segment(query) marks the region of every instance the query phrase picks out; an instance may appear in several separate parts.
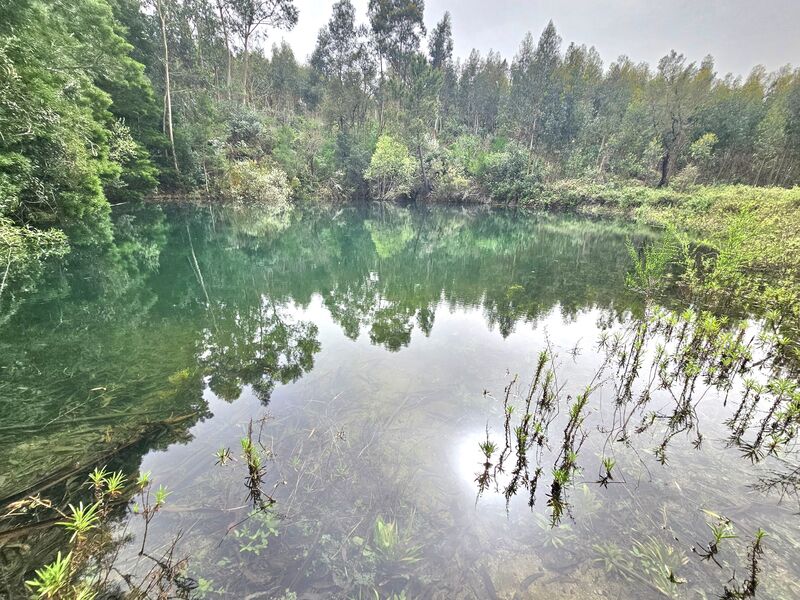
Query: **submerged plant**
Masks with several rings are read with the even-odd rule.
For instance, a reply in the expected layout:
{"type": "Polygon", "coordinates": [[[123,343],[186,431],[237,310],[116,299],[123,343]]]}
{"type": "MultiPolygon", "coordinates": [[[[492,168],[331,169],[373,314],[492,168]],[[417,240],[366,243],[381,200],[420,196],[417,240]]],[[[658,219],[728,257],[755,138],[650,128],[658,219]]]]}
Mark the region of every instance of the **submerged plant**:
{"type": "Polygon", "coordinates": [[[680,551],[653,537],[649,537],[643,542],[635,541],[630,550],[626,551],[612,543],[597,544],[593,546],[596,556],[593,563],[609,574],[615,574],[629,581],[637,581],[655,590],[668,597],[676,597],[678,593],[678,586],[686,582],[677,575],[678,570],[688,562],[688,558],[680,551]]]}
{"type": "Polygon", "coordinates": [[[373,530],[373,548],[378,556],[386,560],[403,563],[413,563],[419,561],[419,547],[409,545],[406,539],[402,538],[396,521],[385,521],[380,516],[376,518],[373,530]]]}
{"type": "Polygon", "coordinates": [[[759,583],[758,576],[761,570],[760,561],[763,554],[763,548],[762,543],[763,539],[767,534],[763,529],[759,528],[756,533],[753,541],[748,552],[748,563],[747,576],[742,584],[735,582],[735,572],[733,577],[730,582],[732,587],[726,585],[720,598],[722,600],[748,600],[756,597],[756,592],[759,583]]]}
{"type": "Polygon", "coordinates": [[[638,559],[639,567],[644,575],[658,590],[671,597],[675,597],[679,585],[686,582],[677,575],[680,568],[688,562],[688,558],[678,549],[663,543],[655,537],[650,536],[643,542],[635,541],[632,549],[631,554],[638,559]]]}
{"type": "Polygon", "coordinates": [[[596,565],[600,567],[608,574],[615,574],[627,579],[629,578],[629,574],[632,570],[632,564],[628,556],[618,545],[611,543],[601,543],[592,546],[596,556],[593,561],[596,565]]]}
{"type": "Polygon", "coordinates": [[[561,524],[556,526],[552,526],[551,522],[538,514],[536,521],[538,526],[541,530],[543,535],[542,546],[546,548],[550,548],[554,550],[559,550],[563,548],[568,544],[576,540],[577,538],[570,525],[566,523],[561,524]]]}
{"type": "Polygon", "coordinates": [[[268,547],[269,542],[269,538],[278,535],[279,520],[276,514],[272,510],[268,509],[258,510],[251,513],[250,518],[247,523],[238,528],[234,532],[234,537],[238,540],[240,553],[250,553],[257,556],[268,547]]]}

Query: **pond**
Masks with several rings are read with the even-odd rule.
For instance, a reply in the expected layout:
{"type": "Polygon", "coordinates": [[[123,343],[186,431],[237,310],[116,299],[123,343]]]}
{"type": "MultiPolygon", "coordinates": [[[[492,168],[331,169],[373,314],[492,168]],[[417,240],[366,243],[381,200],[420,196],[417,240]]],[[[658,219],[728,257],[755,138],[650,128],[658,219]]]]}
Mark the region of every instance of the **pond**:
{"type": "MultiPolygon", "coordinates": [[[[793,392],[757,387],[752,379],[776,377],[781,367],[755,373],[732,348],[748,347],[752,367],[768,354],[764,320],[707,322],[701,314],[688,314],[677,290],[654,301],[625,283],[634,263],[630,250],[658,240],[657,233],[622,222],[482,209],[376,206],[307,210],[286,216],[253,209],[181,206],[133,208],[116,215],[117,241],[113,251],[78,250],[8,312],[0,332],[0,493],[5,509],[32,493],[65,505],[89,494],[84,482],[92,468],[121,469],[130,479],[145,471],[170,490],[166,502],[151,521],[141,518],[142,499],[126,498],[115,510],[115,560],[120,572],[146,572],[150,555],[185,558],[186,598],[714,598],[744,591],[752,574],[763,598],[800,598],[800,533],[788,475],[794,430],[779,427],[793,392]],[[751,572],[754,536],[760,527],[767,531],[756,574],[751,572]],[[696,334],[703,326],[728,345],[705,351],[712,334],[696,334]],[[769,439],[782,434],[781,451],[770,452],[769,439]]],[[[50,518],[17,515],[0,528],[3,594],[25,598],[23,581],[68,544],[69,535],[50,518]]]]}

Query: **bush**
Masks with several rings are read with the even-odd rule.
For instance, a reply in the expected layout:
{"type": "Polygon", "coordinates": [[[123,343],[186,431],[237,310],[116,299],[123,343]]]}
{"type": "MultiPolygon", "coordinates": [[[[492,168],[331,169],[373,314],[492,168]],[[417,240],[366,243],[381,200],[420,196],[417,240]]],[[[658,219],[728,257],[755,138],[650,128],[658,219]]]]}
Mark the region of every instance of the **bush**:
{"type": "Polygon", "coordinates": [[[535,195],[541,184],[541,175],[535,163],[530,162],[527,150],[515,143],[509,143],[504,150],[491,152],[486,154],[478,170],[478,180],[493,200],[505,203],[514,203],[523,201],[535,195]]]}
{"type": "Polygon", "coordinates": [[[280,168],[251,160],[243,160],[232,164],[229,168],[228,175],[229,193],[233,200],[248,203],[261,203],[280,210],[290,209],[289,199],[291,191],[287,176],[280,168]]]}
{"type": "Polygon", "coordinates": [[[416,174],[416,164],[405,145],[387,135],[383,135],[379,138],[369,165],[363,174],[369,184],[372,197],[379,200],[391,200],[410,195],[416,174]]]}
{"type": "Polygon", "coordinates": [[[432,186],[430,199],[439,202],[467,202],[475,200],[480,196],[479,191],[452,150],[440,146],[434,143],[432,148],[428,153],[426,166],[432,186]]]}

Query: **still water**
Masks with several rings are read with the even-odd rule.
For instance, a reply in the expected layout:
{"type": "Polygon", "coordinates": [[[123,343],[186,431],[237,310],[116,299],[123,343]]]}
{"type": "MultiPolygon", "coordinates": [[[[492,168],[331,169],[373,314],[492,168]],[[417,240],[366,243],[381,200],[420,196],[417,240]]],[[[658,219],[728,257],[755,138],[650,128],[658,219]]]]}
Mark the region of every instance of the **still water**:
{"type": "MultiPolygon", "coordinates": [[[[274,216],[257,210],[147,206],[116,215],[117,241],[113,251],[81,250],[46,274],[45,281],[7,306],[0,335],[0,497],[6,503],[35,492],[59,502],[79,497],[88,471],[102,465],[131,474],[148,471],[171,491],[166,504],[148,526],[147,553],[160,554],[177,539],[173,554],[187,559],[186,575],[200,583],[190,598],[716,598],[747,575],[749,543],[759,526],[767,530],[758,598],[800,598],[800,541],[796,502],[758,484],[781,469],[786,455],[748,458],[729,439],[742,388],[736,381],[722,390],[702,382],[692,389],[689,425],[666,419],[681,393],[656,385],[646,399],[629,392],[630,409],[621,409],[617,364],[609,364],[608,337],[634,331],[647,312],[642,296],[626,286],[631,244],[638,248],[656,236],[626,223],[470,209],[342,208],[274,216]],[[514,436],[543,350],[553,397],[546,422],[551,432],[530,443],[530,464],[516,463],[514,436]],[[249,433],[263,458],[262,492],[273,501],[253,513],[240,440],[249,433]],[[736,534],[711,560],[702,558],[718,514],[729,519],[736,534]],[[497,445],[484,491],[478,495],[486,439],[497,445]],[[556,501],[552,477],[568,456],[575,464],[556,501]],[[569,443],[571,408],[589,385],[591,392],[569,443]],[[509,430],[512,438],[504,469],[495,469],[509,430]],[[611,478],[604,478],[603,458],[615,460],[611,478]],[[522,484],[508,491],[516,466],[522,484]]],[[[65,546],[69,536],[49,521],[19,533],[0,533],[1,594],[25,598],[23,579],[65,546]]],[[[129,503],[119,510],[120,571],[137,571],[144,529],[129,503]]],[[[658,305],[681,311],[680,299],[664,297],[658,305]]]]}

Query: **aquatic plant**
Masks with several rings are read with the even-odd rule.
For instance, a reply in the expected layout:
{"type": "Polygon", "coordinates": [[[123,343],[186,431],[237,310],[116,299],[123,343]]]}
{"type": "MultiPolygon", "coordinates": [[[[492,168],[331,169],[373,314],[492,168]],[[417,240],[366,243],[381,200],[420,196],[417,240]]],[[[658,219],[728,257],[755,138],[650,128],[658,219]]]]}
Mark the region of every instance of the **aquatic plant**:
{"type": "Polygon", "coordinates": [[[543,537],[541,542],[543,547],[558,550],[562,549],[568,544],[576,540],[577,537],[569,524],[563,523],[557,526],[553,526],[549,520],[537,514],[536,522],[541,531],[543,537]]]}
{"type": "Polygon", "coordinates": [[[120,506],[121,495],[134,492],[124,485],[127,479],[122,472],[110,473],[103,468],[96,468],[88,475],[86,485],[92,489],[96,502],[86,505],[81,501],[77,506],[70,503],[65,511],[48,501],[43,501],[36,497],[27,498],[23,504],[31,510],[53,510],[62,517],[56,524],[72,532],[69,551],[65,554],[59,551],[54,561],[36,570],[34,578],[25,583],[38,598],[46,599],[92,600],[97,597],[106,597],[115,588],[110,574],[116,570],[129,585],[131,597],[149,597],[149,590],[156,589],[174,597],[185,597],[198,583],[182,574],[186,562],[172,559],[177,538],[161,557],[151,557],[145,551],[148,525],[153,517],[164,504],[169,493],[163,485],[151,492],[151,482],[149,472],[138,475],[134,488],[139,497],[131,512],[145,516],[145,525],[142,545],[139,555],[151,560],[153,566],[137,584],[133,576],[119,571],[120,565],[116,564],[119,544],[126,538],[115,539],[111,516],[111,506],[120,506]]]}
{"type": "Polygon", "coordinates": [[[226,448],[221,448],[215,452],[216,462],[215,464],[222,466],[233,460],[233,457],[230,448],[224,447],[226,448]]]}
{"type": "Polygon", "coordinates": [[[26,585],[40,598],[55,598],[59,596],[65,588],[69,587],[71,576],[71,565],[72,553],[63,556],[60,550],[55,560],[51,563],[35,571],[35,578],[26,582],[26,585]]]}
{"type": "Polygon", "coordinates": [[[655,537],[649,537],[644,541],[634,541],[630,550],[626,551],[611,542],[593,545],[596,556],[593,561],[595,565],[601,568],[608,574],[615,574],[629,581],[637,581],[666,597],[676,597],[678,593],[678,586],[685,582],[677,574],[678,570],[688,562],[688,558],[680,551],[669,545],[664,544],[655,537]]]}
{"type": "Polygon", "coordinates": [[[234,536],[238,541],[240,553],[250,553],[257,556],[268,547],[270,538],[278,535],[279,518],[272,510],[266,508],[261,510],[257,510],[252,512],[248,521],[234,531],[234,536]]]}
{"type": "Polygon", "coordinates": [[[497,450],[497,445],[489,439],[488,424],[486,430],[486,437],[485,441],[479,443],[479,447],[484,456],[483,471],[476,474],[476,481],[478,484],[478,492],[476,502],[488,487],[491,480],[492,457],[497,450]]]}
{"type": "Polygon", "coordinates": [[[601,462],[602,468],[598,482],[602,487],[607,487],[609,483],[613,481],[614,477],[613,478],[612,472],[616,464],[616,462],[613,458],[609,457],[603,457],[601,462]]]}
{"type": "Polygon", "coordinates": [[[763,529],[759,528],[749,549],[747,558],[748,562],[747,569],[747,576],[741,585],[735,581],[735,573],[729,582],[730,586],[724,585],[723,593],[720,597],[721,600],[748,600],[756,597],[756,593],[759,583],[758,577],[761,571],[760,561],[763,554],[763,548],[762,543],[764,538],[767,534],[763,529]]]}
{"type": "Polygon", "coordinates": [[[253,432],[253,422],[252,418],[248,424],[247,435],[241,438],[240,442],[242,450],[242,457],[247,469],[247,473],[245,479],[245,484],[248,499],[255,508],[262,509],[275,503],[274,498],[263,490],[262,486],[266,473],[266,468],[263,464],[262,452],[263,448],[259,441],[254,441],[253,432]]]}
{"type": "Polygon", "coordinates": [[[419,547],[411,544],[407,538],[401,536],[398,525],[396,521],[385,521],[382,517],[378,516],[375,521],[373,531],[372,547],[375,551],[379,558],[393,562],[404,563],[413,563],[420,560],[419,553],[419,547]]]}
{"type": "Polygon", "coordinates": [[[81,540],[87,535],[89,531],[97,527],[100,517],[100,509],[101,503],[97,502],[85,507],[82,501],[77,507],[69,503],[70,513],[65,516],[65,520],[56,523],[61,525],[73,532],[71,540],[81,540]]]}
{"type": "Polygon", "coordinates": [[[635,541],[631,550],[631,554],[638,559],[638,567],[647,579],[659,590],[667,596],[673,597],[677,595],[679,585],[686,582],[677,575],[680,569],[688,562],[688,558],[679,550],[670,545],[665,544],[655,537],[649,536],[643,541],[635,541]]]}
{"type": "Polygon", "coordinates": [[[616,574],[628,580],[629,574],[632,570],[632,563],[628,556],[618,545],[611,543],[602,543],[591,546],[597,556],[592,560],[595,564],[603,569],[607,574],[616,574]]]}
{"type": "Polygon", "coordinates": [[[713,521],[707,523],[712,533],[712,539],[702,548],[693,547],[692,550],[704,560],[711,560],[721,567],[723,566],[717,561],[716,557],[720,550],[721,543],[725,540],[734,539],[737,537],[730,519],[707,510],[703,510],[707,515],[713,518],[713,521]]]}
{"type": "Polygon", "coordinates": [[[149,475],[142,480],[146,483],[138,489],[138,500],[133,506],[133,513],[141,516],[144,522],[144,530],[142,536],[142,542],[139,555],[144,555],[150,523],[166,502],[167,497],[169,493],[165,487],[160,484],[153,494],[152,490],[152,486],[149,475]]]}

